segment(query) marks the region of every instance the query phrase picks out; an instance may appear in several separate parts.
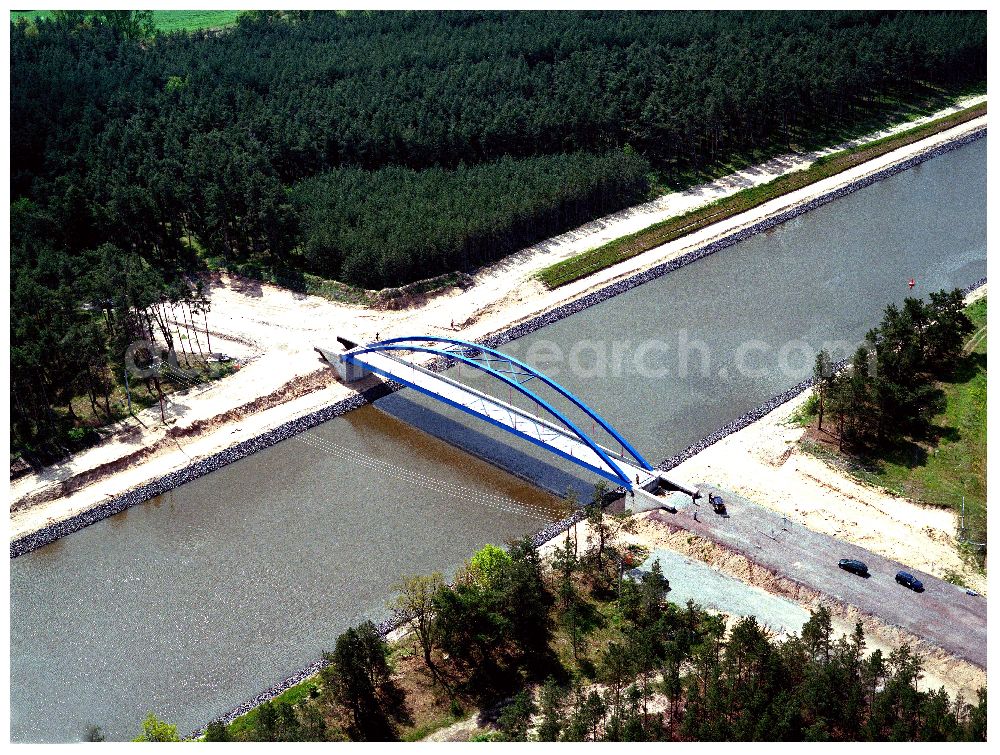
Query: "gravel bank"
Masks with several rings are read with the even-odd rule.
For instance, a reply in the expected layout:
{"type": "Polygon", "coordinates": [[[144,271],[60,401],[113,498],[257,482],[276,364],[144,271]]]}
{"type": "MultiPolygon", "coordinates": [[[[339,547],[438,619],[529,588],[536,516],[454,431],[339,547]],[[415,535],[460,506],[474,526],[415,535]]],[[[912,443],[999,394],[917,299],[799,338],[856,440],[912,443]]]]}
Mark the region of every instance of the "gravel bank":
{"type": "MultiPolygon", "coordinates": [[[[130,491],[69,518],[52,524],[11,542],[10,557],[14,558],[171,490],[226,465],[387,395],[402,386],[390,383],[379,386],[287,423],[130,491]]],[[[940,145],[785,211],[765,219],[666,262],[626,278],[482,340],[484,346],[495,348],[514,340],[742,241],[818,207],[940,155],[984,137],[988,129],[982,128],[940,145]]],[[[661,463],[658,468],[665,471],[726,436],[748,425],[808,388],[811,382],[807,380],[782,393],[685,450],[661,463]]],[[[548,537],[535,536],[536,544],[572,525],[572,518],[547,528],[548,537]]],[[[434,371],[446,370],[452,360],[440,359],[427,366],[434,371]]],[[[966,289],[972,291],[985,281],[980,281],[966,289]]]]}
{"type": "MultiPolygon", "coordinates": [[[[663,460],[656,468],[665,472],[717,442],[755,422],[811,387],[813,380],[807,379],[772,398],[679,453],[663,460]]],[[[269,688],[225,714],[219,720],[226,724],[317,673],[327,665],[326,660],[320,659],[269,688]]],[[[535,533],[531,539],[534,547],[539,548],[585,518],[584,509],[579,509],[568,517],[550,524],[535,533]]],[[[395,613],[377,624],[378,630],[384,637],[397,630],[409,619],[405,616],[395,613]]],[[[985,277],[962,289],[966,295],[986,285],[985,277]]],[[[607,494],[606,504],[624,496],[624,490],[620,488],[607,494]]],[[[446,367],[442,359],[434,363],[434,370],[446,367]]],[[[203,728],[189,735],[196,738],[204,733],[203,728]]],[[[845,360],[837,364],[838,370],[846,364],[845,360]]]]}

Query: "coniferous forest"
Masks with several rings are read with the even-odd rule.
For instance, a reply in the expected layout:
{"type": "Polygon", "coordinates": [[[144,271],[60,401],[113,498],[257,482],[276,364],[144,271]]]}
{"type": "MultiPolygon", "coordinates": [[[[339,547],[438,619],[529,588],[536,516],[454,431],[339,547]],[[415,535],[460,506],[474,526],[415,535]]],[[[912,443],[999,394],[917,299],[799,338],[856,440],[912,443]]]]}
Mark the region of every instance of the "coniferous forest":
{"type": "MultiPolygon", "coordinates": [[[[623,521],[592,503],[586,508],[593,531],[579,544],[568,535],[546,563],[528,540],[511,543],[509,551],[488,545],[476,553],[448,586],[440,574],[404,578],[396,605],[412,617],[414,632],[390,646],[369,621],[340,635],[319,674],[226,726],[218,722],[207,727],[206,741],[383,741],[409,737],[422,726],[433,729],[450,699],[451,723],[471,710],[490,711],[471,720],[495,722],[471,741],[732,741],[984,741],[987,722],[987,689],[981,688],[971,700],[928,685],[919,654],[906,644],[892,651],[873,648],[860,620],[849,635],[836,632],[832,610],[820,604],[796,634],[779,639],[753,615],[728,621],[689,602],[683,605],[667,601],[671,587],[658,562],[626,578],[617,565],[632,551],[618,536],[623,521]]],[[[144,741],[168,741],[149,733],[166,729],[176,741],[177,730],[151,715],[144,724],[144,741]]]]}
{"type": "Polygon", "coordinates": [[[155,329],[152,305],[205,308],[191,276],[209,261],[313,274],[368,288],[391,286],[480,265],[556,233],[647,198],[655,186],[741,155],[787,147],[816,129],[866,124],[887,106],[932,91],[954,92],[985,80],[986,16],[978,12],[251,12],[228,31],[162,34],[69,13],[11,25],[12,433],[16,449],[35,451],[65,434],[65,402],[83,391],[99,399],[126,343],[155,329]]]}

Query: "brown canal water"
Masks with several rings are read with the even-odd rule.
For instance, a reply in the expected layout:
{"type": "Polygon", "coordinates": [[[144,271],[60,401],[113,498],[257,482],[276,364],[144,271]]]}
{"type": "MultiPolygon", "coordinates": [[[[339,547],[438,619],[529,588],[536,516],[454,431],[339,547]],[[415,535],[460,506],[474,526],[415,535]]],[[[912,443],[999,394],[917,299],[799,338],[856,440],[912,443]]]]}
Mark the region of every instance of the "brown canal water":
{"type": "Polygon", "coordinates": [[[405,574],[453,571],[475,548],[530,534],[562,515],[562,501],[369,405],[12,561],[12,738],[18,741],[74,740],[84,737],[88,725],[100,725],[110,738],[132,738],[149,710],[189,731],[317,659],[349,624],[385,618],[392,587],[405,574]]]}
{"type": "MultiPolygon", "coordinates": [[[[541,490],[589,489],[594,480],[544,452],[405,390],[205,477],[11,562],[11,735],[16,742],[82,739],[88,725],[100,725],[111,738],[131,738],[148,710],[191,731],[319,657],[345,628],[366,618],[380,619],[401,574],[451,572],[477,547],[533,532],[559,513],[559,499],[541,490]]],[[[553,375],[604,415],[654,463],[708,434],[808,375],[816,348],[833,339],[849,350],[878,319],[884,305],[907,296],[906,280],[915,277],[917,296],[944,287],[965,286],[986,274],[986,142],[985,138],[853,194],[503,347],[553,375]]]]}

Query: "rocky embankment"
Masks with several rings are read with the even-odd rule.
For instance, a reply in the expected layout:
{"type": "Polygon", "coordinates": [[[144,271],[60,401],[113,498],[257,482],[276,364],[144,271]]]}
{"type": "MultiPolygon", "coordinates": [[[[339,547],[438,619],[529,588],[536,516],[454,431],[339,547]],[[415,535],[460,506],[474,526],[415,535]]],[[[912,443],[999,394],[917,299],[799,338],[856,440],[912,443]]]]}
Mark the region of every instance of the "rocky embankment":
{"type": "MultiPolygon", "coordinates": [[[[284,424],[132,490],[64,520],[57,522],[10,542],[10,555],[14,558],[164,493],[258,451],[362,406],[400,388],[389,382],[284,424]]],[[[987,131],[984,127],[919,153],[907,159],[731,233],[661,264],[627,277],[482,340],[484,346],[496,348],[530,333],[731,246],[807,212],[935,157],[984,137],[987,131]]],[[[812,381],[806,380],[782,393],[660,464],[658,469],[667,470],[730,434],[750,424],[808,388],[812,381]]],[[[535,537],[536,542],[543,542],[572,524],[574,516],[546,528],[535,537]]],[[[451,360],[439,359],[427,366],[436,371],[448,368],[451,360]]],[[[981,280],[967,288],[971,290],[983,284],[981,280]]]]}

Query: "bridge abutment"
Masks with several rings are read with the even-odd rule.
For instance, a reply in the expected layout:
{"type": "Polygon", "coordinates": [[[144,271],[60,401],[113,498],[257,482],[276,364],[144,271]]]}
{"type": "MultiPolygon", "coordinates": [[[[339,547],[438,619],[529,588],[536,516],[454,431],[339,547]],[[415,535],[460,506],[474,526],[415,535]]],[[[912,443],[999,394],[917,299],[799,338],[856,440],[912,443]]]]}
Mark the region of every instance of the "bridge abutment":
{"type": "Polygon", "coordinates": [[[318,346],[314,346],[315,350],[328,361],[335,371],[339,379],[346,384],[356,382],[373,373],[358,364],[349,361],[344,358],[346,352],[341,349],[330,349],[318,346]]]}

